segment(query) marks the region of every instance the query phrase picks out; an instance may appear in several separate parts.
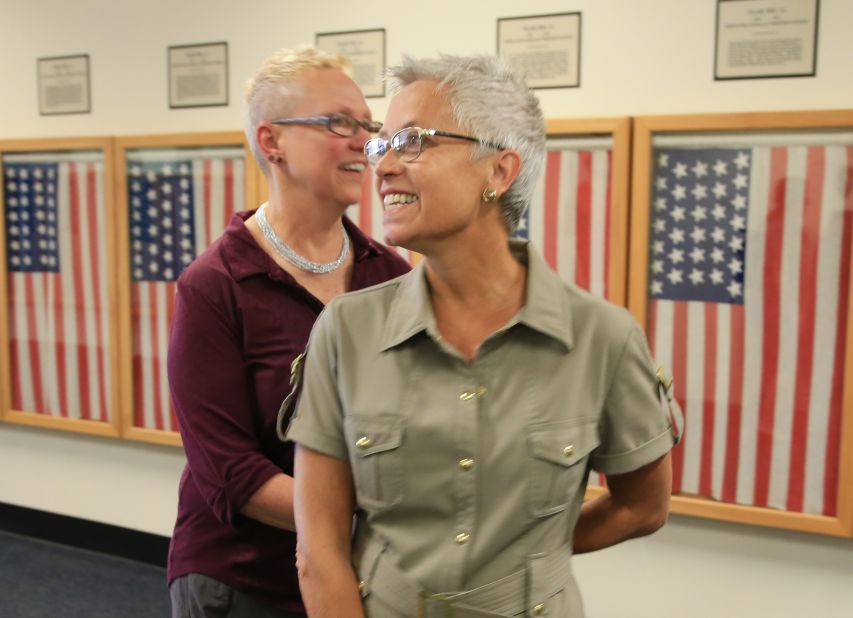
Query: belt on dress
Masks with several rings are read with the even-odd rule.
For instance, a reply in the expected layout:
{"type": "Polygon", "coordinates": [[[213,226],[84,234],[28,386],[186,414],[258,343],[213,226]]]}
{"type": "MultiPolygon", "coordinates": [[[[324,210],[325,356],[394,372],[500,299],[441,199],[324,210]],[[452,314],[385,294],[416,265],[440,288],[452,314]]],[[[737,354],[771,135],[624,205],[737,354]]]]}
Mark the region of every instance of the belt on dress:
{"type": "Polygon", "coordinates": [[[374,593],[385,603],[402,616],[424,618],[509,618],[524,613],[529,616],[546,616],[550,598],[565,588],[571,577],[571,551],[567,545],[550,552],[528,556],[526,567],[507,576],[476,588],[462,592],[436,593],[426,591],[414,583],[400,570],[389,550],[389,541],[364,535],[354,549],[354,563],[361,579],[359,586],[363,598],[374,593]]]}

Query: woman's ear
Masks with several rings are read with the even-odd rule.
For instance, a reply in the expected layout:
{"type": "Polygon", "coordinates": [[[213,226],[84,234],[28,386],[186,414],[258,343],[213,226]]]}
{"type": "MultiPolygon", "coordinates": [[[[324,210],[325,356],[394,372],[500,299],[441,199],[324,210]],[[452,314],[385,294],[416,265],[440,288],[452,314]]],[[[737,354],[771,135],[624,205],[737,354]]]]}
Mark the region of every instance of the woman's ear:
{"type": "Polygon", "coordinates": [[[275,132],[269,123],[263,122],[256,126],[256,140],[262,153],[267,160],[271,162],[278,163],[283,160],[283,154],[279,146],[275,132]]]}
{"type": "Polygon", "coordinates": [[[488,185],[496,190],[499,196],[504,194],[517,178],[520,172],[522,164],[521,158],[518,152],[512,149],[506,149],[497,153],[493,161],[490,178],[488,185]]]}

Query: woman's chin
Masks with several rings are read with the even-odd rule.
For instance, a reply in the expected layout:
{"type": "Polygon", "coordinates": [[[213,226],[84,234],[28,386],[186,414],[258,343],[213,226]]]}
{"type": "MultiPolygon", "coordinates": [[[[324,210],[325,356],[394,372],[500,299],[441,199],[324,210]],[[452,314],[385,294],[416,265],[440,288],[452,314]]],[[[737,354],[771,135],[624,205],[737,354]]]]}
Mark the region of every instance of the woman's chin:
{"type": "Polygon", "coordinates": [[[394,247],[402,247],[402,239],[398,235],[385,233],[383,236],[383,241],[386,245],[394,247]]]}
{"type": "Polygon", "coordinates": [[[397,248],[416,251],[418,250],[413,246],[417,244],[414,239],[407,235],[404,235],[396,231],[390,231],[386,228],[383,235],[383,241],[386,245],[397,248]]]}

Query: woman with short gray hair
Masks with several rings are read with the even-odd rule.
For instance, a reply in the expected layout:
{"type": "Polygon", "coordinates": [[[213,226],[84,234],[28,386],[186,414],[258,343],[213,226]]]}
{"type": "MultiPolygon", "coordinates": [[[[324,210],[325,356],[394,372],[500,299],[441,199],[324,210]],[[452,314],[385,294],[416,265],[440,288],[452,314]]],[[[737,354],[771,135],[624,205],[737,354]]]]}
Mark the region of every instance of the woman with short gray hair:
{"type": "Polygon", "coordinates": [[[295,505],[300,583],[309,617],[375,618],[545,616],[583,618],[582,604],[571,570],[571,556],[653,532],[663,524],[668,513],[671,468],[669,451],[681,436],[680,413],[668,404],[670,385],[652,364],[643,333],[628,312],[560,280],[531,246],[508,238],[529,203],[544,151],[543,119],[536,99],[509,66],[497,58],[444,56],[435,60],[408,60],[389,71],[395,91],[381,134],[364,145],[384,207],[384,239],[425,256],[411,274],[332,301],[312,330],[299,403],[286,437],[295,442],[295,505]],[[590,468],[606,474],[610,492],[583,504],[590,468]]]}
{"type": "Polygon", "coordinates": [[[490,154],[492,150],[487,143],[499,144],[517,151],[523,164],[517,178],[500,200],[501,210],[510,234],[515,230],[525,210],[529,207],[536,181],[541,171],[545,145],[545,135],[543,117],[537,98],[527,87],[521,75],[513,70],[506,62],[492,56],[473,56],[464,58],[442,55],[435,59],[416,59],[405,55],[401,65],[389,68],[386,74],[393,93],[416,81],[433,81],[446,88],[448,97],[452,100],[452,113],[460,128],[485,141],[472,150],[472,156],[476,158],[490,154]]]}

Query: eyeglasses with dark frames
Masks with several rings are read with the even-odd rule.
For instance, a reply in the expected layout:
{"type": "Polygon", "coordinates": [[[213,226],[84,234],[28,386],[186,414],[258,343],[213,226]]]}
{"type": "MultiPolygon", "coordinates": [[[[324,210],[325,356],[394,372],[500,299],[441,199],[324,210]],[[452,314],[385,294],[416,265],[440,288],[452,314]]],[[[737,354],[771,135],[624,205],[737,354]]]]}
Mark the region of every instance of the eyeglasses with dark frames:
{"type": "Polygon", "coordinates": [[[353,137],[358,131],[360,127],[369,133],[377,133],[382,127],[382,123],[377,121],[362,120],[358,120],[346,114],[336,113],[331,114],[298,118],[273,119],[269,123],[279,125],[289,125],[293,124],[302,125],[316,125],[325,126],[328,131],[336,135],[343,137],[353,137]]]}
{"type": "Polygon", "coordinates": [[[371,138],[365,143],[364,150],[370,164],[376,166],[389,149],[394,150],[398,157],[405,162],[411,162],[417,159],[423,149],[423,138],[435,136],[466,140],[498,150],[505,149],[501,145],[469,136],[435,129],[425,129],[418,127],[408,127],[397,132],[389,139],[379,137],[371,138]]]}

